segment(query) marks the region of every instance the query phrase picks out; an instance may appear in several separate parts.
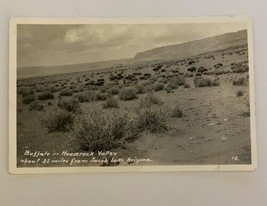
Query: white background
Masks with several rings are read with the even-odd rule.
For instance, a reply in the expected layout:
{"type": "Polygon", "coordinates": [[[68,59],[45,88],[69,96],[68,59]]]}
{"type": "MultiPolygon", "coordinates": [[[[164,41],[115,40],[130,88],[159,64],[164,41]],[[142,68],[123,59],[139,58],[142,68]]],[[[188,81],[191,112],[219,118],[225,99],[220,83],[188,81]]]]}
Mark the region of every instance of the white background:
{"type": "Polygon", "coordinates": [[[240,205],[245,206],[267,206],[267,132],[266,117],[267,97],[266,93],[267,85],[267,6],[266,0],[161,0],[40,0],[0,0],[0,135],[0,206],[37,206],[60,205],[68,206],[79,205],[155,205],[207,206],[205,205],[224,206],[240,205]],[[213,16],[215,15],[249,15],[253,18],[254,34],[254,49],[256,96],[256,110],[258,154],[258,167],[256,172],[196,172],[162,173],[86,174],[29,175],[9,175],[7,167],[8,113],[8,21],[10,17],[125,17],[186,16],[213,16]]]}

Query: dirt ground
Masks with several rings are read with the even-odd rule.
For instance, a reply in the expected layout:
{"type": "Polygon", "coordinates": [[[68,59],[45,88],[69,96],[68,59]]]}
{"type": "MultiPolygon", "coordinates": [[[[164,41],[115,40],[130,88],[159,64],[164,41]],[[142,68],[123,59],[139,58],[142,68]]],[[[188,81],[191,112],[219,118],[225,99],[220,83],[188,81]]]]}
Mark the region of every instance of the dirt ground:
{"type": "MultiPolygon", "coordinates": [[[[163,132],[155,133],[143,132],[139,137],[132,141],[127,142],[123,147],[116,148],[112,151],[117,152],[116,158],[127,159],[130,157],[134,159],[148,159],[153,161],[137,163],[140,165],[185,165],[228,164],[250,164],[251,160],[250,117],[242,114],[249,111],[248,103],[249,101],[249,86],[233,86],[233,79],[242,77],[247,78],[248,72],[242,73],[226,73],[218,76],[220,80],[220,85],[212,87],[194,87],[194,82],[195,73],[193,77],[186,76],[185,78],[190,88],[179,87],[170,94],[163,90],[155,92],[155,95],[161,99],[164,105],[170,108],[178,104],[184,115],[180,118],[172,118],[167,122],[168,130],[163,132]],[[237,91],[243,91],[243,96],[237,96],[237,91]]],[[[22,104],[22,95],[17,96],[18,107],[20,110],[17,114],[17,155],[19,167],[66,166],[77,166],[78,164],[69,165],[63,161],[52,164],[40,163],[31,163],[27,164],[19,160],[26,159],[24,154],[26,150],[33,151],[47,151],[51,153],[56,152],[60,153],[65,150],[71,152],[75,152],[71,144],[72,132],[48,132],[46,128],[40,123],[39,118],[54,108],[58,99],[46,100],[40,102],[45,106],[43,111],[28,110],[28,105],[22,104]],[[47,105],[49,101],[52,105],[47,105]]],[[[231,70],[230,64],[234,62],[247,61],[247,52],[241,55],[236,53],[230,55],[231,51],[225,54],[219,53],[213,54],[215,59],[205,58],[205,55],[200,57],[196,67],[201,67],[212,68],[216,63],[224,63],[223,71],[231,70]]],[[[138,103],[145,94],[138,94],[138,98],[130,101],[120,101],[120,108],[133,112],[138,107],[138,103]]],[[[74,78],[92,72],[88,71],[87,73],[69,74],[47,77],[44,78],[56,80],[59,78],[74,78]]],[[[101,108],[103,101],[82,103],[84,107],[97,108],[101,108]]],[[[145,72],[153,73],[151,66],[143,65],[140,72],[147,73],[145,72]]],[[[180,69],[180,73],[187,73],[188,65],[179,65],[180,69]]],[[[90,162],[80,163],[79,166],[90,166],[101,165],[101,163],[93,164],[90,162]]],[[[115,165],[138,165],[133,162],[126,162],[115,165]]],[[[201,75],[213,79],[217,76],[215,75],[201,75]]],[[[135,71],[127,69],[125,73],[130,74],[135,71]]],[[[177,65],[171,65],[167,70],[177,67],[177,65]]],[[[66,160],[71,161],[72,157],[64,157],[66,160]]],[[[95,76],[99,78],[101,74],[95,76]]],[[[55,92],[56,97],[59,94],[55,92]]],[[[107,76],[102,77],[107,79],[107,76]]]]}

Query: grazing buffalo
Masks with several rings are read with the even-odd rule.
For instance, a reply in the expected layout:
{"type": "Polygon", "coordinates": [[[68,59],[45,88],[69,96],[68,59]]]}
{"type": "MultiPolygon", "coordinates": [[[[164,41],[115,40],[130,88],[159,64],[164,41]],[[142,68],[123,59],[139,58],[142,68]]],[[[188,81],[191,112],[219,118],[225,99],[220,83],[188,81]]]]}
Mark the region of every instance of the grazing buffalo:
{"type": "Polygon", "coordinates": [[[208,69],[204,67],[200,67],[200,69],[199,67],[197,71],[201,73],[208,71],[208,69]]]}
{"type": "Polygon", "coordinates": [[[158,65],[152,69],[154,70],[152,71],[157,71],[161,69],[162,67],[163,66],[159,64],[160,65],[158,65]]]}
{"type": "Polygon", "coordinates": [[[149,77],[151,77],[151,74],[149,73],[145,73],[144,76],[149,77]]]}
{"type": "Polygon", "coordinates": [[[187,64],[190,65],[194,64],[196,62],[193,60],[189,60],[187,64]]]}
{"type": "Polygon", "coordinates": [[[113,81],[117,79],[117,76],[113,75],[108,78],[110,79],[108,80],[113,81]]]}
{"type": "Polygon", "coordinates": [[[218,69],[224,66],[223,65],[222,63],[217,63],[219,64],[215,64],[214,67],[216,69],[218,69]]]}
{"type": "Polygon", "coordinates": [[[192,72],[196,72],[197,68],[196,70],[196,67],[190,67],[192,68],[188,68],[187,71],[192,72]]]}

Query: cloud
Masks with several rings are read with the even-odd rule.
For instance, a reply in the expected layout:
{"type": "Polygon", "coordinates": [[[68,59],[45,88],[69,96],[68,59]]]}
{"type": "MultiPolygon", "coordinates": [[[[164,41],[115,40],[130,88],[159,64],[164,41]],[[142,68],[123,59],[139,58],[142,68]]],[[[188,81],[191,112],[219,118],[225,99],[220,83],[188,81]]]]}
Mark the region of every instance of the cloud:
{"type": "Polygon", "coordinates": [[[81,43],[81,42],[89,44],[101,44],[106,43],[110,41],[115,40],[124,36],[130,30],[128,30],[130,26],[128,25],[86,25],[82,27],[74,29],[69,29],[66,33],[64,38],[64,42],[69,44],[76,43],[81,43]]]}
{"type": "Polygon", "coordinates": [[[148,50],[156,47],[180,43],[197,39],[205,38],[219,34],[240,30],[246,28],[245,24],[221,23],[215,24],[128,24],[108,24],[74,25],[18,25],[18,65],[21,66],[69,64],[84,62],[101,61],[106,60],[126,58],[131,58],[138,52],[148,50]]]}

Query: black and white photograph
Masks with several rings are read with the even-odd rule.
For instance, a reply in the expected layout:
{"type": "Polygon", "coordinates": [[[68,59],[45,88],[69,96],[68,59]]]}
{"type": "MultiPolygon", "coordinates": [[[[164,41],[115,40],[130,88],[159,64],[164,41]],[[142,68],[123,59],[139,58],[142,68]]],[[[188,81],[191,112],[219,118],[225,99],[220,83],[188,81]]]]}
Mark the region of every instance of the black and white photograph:
{"type": "Polygon", "coordinates": [[[254,170],[256,166],[254,78],[252,36],[250,19],[245,17],[195,17],[193,18],[173,18],[55,19],[12,19],[10,25],[9,146],[9,169],[11,173],[96,172],[161,171],[181,171],[254,170]]]}

